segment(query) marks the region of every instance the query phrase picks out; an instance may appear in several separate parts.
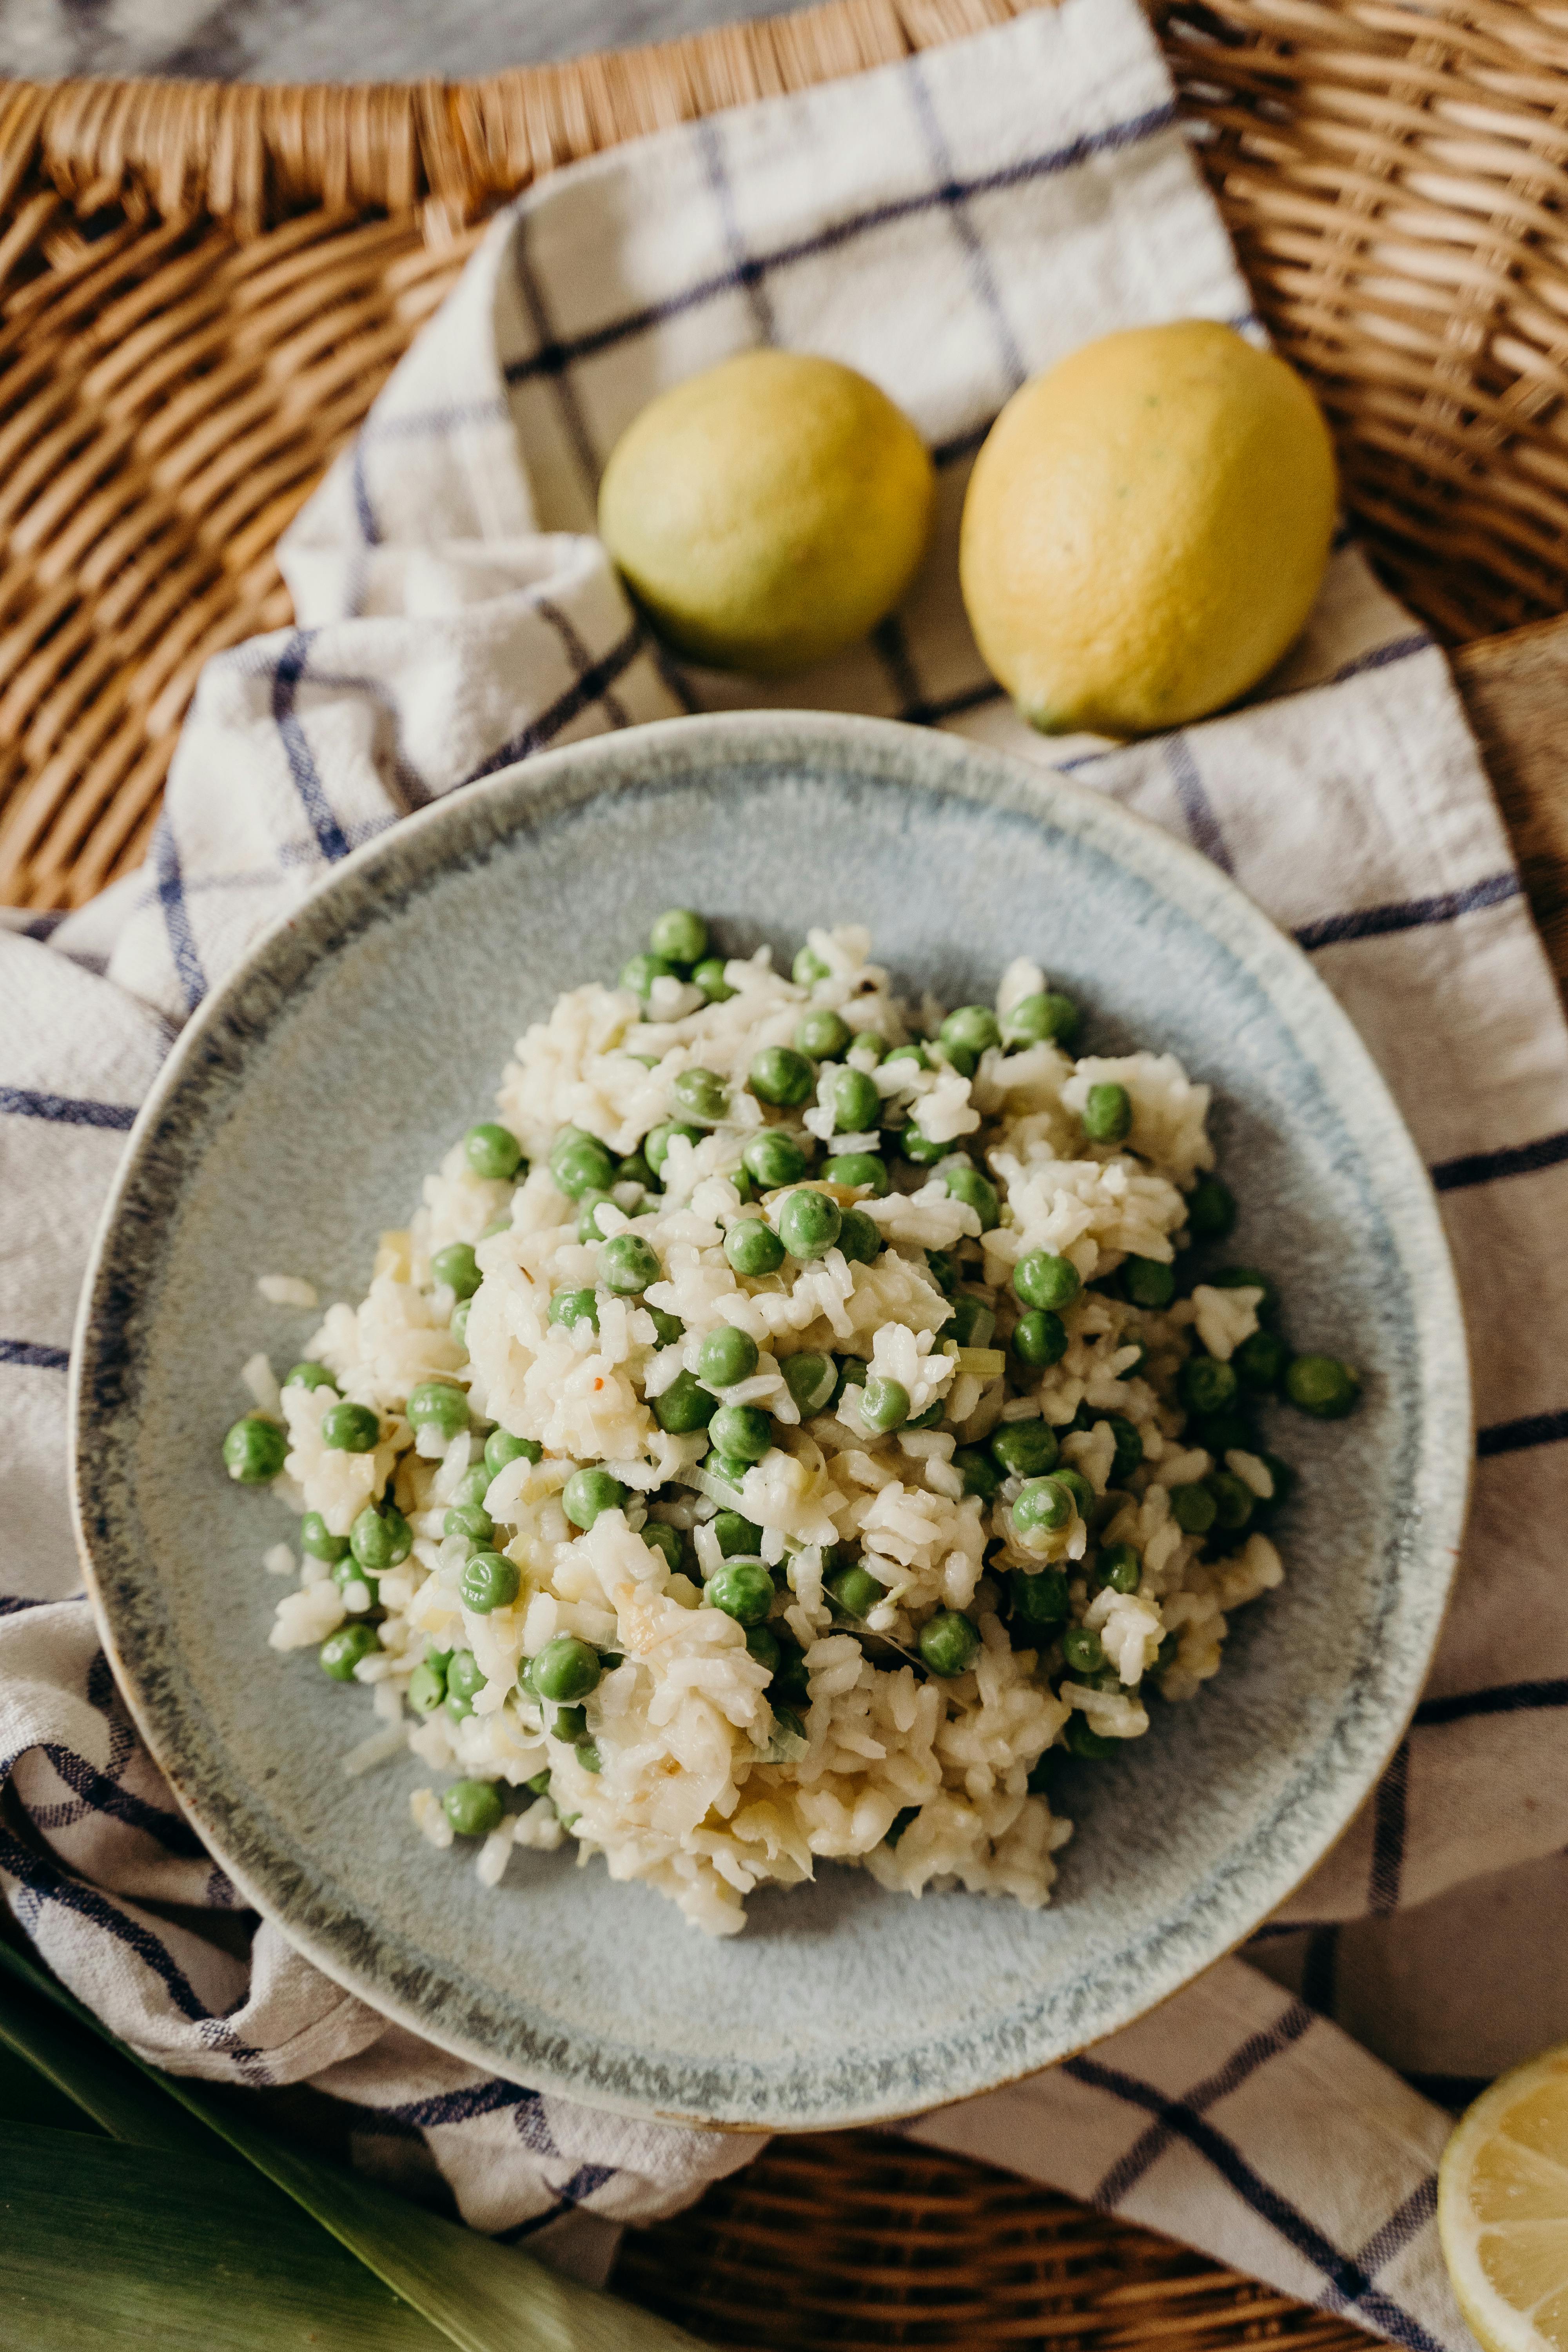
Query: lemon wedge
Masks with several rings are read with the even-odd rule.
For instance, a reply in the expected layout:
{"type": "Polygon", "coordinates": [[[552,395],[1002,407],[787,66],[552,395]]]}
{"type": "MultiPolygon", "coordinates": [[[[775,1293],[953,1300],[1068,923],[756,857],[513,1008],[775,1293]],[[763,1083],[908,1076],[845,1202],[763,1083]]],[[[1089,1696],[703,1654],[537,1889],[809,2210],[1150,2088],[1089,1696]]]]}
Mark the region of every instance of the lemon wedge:
{"type": "Polygon", "coordinates": [[[1441,2245],[1462,2312],[1486,2352],[1568,2352],[1568,2049],[1565,2043],[1501,2077],[1466,2112],[1448,2143],[1439,2168],[1438,2226],[1441,2245]]]}

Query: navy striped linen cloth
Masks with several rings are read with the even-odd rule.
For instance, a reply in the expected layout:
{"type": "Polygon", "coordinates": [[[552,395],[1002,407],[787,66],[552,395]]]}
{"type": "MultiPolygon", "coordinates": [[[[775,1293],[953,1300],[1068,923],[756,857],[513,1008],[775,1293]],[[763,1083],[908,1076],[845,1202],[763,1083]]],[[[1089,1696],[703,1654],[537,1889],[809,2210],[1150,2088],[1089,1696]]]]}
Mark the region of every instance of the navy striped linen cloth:
{"type": "Polygon", "coordinates": [[[79,1598],[63,1497],[65,1349],[88,1239],[126,1129],[174,1031],[257,935],[342,856],[416,806],[542,747],[681,710],[777,697],[673,665],[645,635],[591,535],[598,467],[622,427],[656,389],[759,341],[826,351],[878,377],[913,415],[939,456],[940,538],[921,585],[870,646],[788,687],[793,699],[948,726],[1075,772],[1204,849],[1304,943],[1381,1061],[1434,1173],[1459,1265],[1483,1408],[1473,1532],[1430,1691],[1375,1796],[1315,1876],[1250,1946],[1142,2023],[1047,2074],[908,2126],[1138,2217],[1414,2348],[1467,2342],[1435,2245],[1434,2171],[1453,2097],[1568,2026],[1568,1778],[1562,1768],[1568,1686],[1568,1261],[1556,1238],[1568,1197],[1568,1034],[1497,813],[1439,655],[1344,546],[1305,637],[1265,698],[1234,716],[1131,749],[1030,737],[985,678],[958,607],[953,544],[968,466],[991,418],[1022,378],[1110,327],[1200,314],[1256,332],[1235,260],[1176,125],[1165,70],[1132,0],[1074,1],[879,73],[681,128],[563,173],[500,222],[284,544],[300,625],[217,657],[203,676],[148,866],[79,915],[1,932],[0,1116],[9,1216],[0,1265],[0,1353],[10,1543],[0,1633],[0,1771],[32,1834],[0,1824],[0,1882],[49,1963],[142,2051],[175,2070],[257,2084],[308,2079],[356,2105],[364,2161],[401,2178],[440,2172],[467,2218],[492,2231],[575,2231],[679,2207],[750,2145],[602,2117],[456,2065],[343,1996],[262,1926],[243,1959],[171,1923],[169,1908],[234,1901],[129,1730],[79,1598]]]}

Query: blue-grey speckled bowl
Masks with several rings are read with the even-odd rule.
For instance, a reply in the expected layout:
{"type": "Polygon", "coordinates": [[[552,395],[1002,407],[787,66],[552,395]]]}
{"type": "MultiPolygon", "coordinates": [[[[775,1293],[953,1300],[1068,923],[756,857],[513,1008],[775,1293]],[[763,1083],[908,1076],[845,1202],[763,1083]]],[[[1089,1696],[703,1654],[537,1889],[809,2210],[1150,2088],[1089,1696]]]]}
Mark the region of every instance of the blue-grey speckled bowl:
{"type": "Polygon", "coordinates": [[[433,2041],[521,2080],[616,2110],[749,2126],[815,2127],[884,2119],[998,2084],[1131,2021],[1242,1938],[1311,1868],[1364,1798],[1413,1708],[1438,1628],[1461,1531],[1470,1445],[1467,1361],[1454,1279],[1426,1176],[1367,1053],[1304,959],[1211,865],[1094,793],[943,736],[852,718],[748,713],[647,727],[536,759],[420,814],[344,862],[190,1024],[138,1121],[98,1243],[74,1355],[74,1471],[81,1544],[105,1641],[145,1738],[195,1822],[245,1893],[331,1977],[433,2041]],[[960,1002],[989,992],[1003,961],[1026,949],[1090,1009],[1092,1040],[1169,1047],[1218,1091],[1217,1139],[1245,1208],[1231,1253],[1280,1276],[1296,1343],[1341,1350],[1364,1370],[1366,1400],[1353,1422],[1325,1429],[1293,1417],[1279,1441],[1304,1474],[1284,1535],[1288,1583],[1237,1620],[1222,1675],[1195,1706],[1157,1709],[1150,1736],[1110,1765],[1072,1768],[1065,1807],[1079,1824],[1048,1912],[955,1894],[910,1902],[833,1865],[809,1889],[753,1898],[744,1937],[712,1944],[649,1890],[610,1885],[602,1864],[518,1853],[498,1894],[411,1832],[406,1794],[427,1775],[409,1758],[351,1782],[338,1759],[372,1725],[368,1705],[266,1643],[277,1591],[258,1554],[293,1529],[281,1506],[226,1482],[217,1454],[247,1353],[289,1361],[310,1328],[258,1298],[259,1271],[304,1273],[328,1298],[361,1295],[379,1228],[405,1222],[424,1171],[486,1104],[518,1033],[564,986],[615,971],[668,903],[701,907],[735,949],[766,939],[787,954],[811,920],[864,919],[900,981],[960,1002]]]}

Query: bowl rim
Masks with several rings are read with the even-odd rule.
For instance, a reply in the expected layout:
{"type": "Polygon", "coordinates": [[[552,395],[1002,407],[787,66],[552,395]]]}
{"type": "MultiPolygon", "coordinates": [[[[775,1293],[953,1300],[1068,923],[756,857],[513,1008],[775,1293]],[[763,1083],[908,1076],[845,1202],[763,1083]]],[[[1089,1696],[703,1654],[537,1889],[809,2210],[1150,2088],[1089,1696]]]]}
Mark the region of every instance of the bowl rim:
{"type": "MultiPolygon", "coordinates": [[[[138,1113],[93,1235],[70,1348],[67,1445],[73,1531],[99,1636],[137,1729],[194,1826],[247,1901],[327,1977],[384,2016],[465,2062],[608,2112],[713,2129],[802,2131],[884,2124],[1020,2080],[1145,2017],[1239,1945],[1314,1871],[1371,1793],[1404,1738],[1432,1662],[1458,1570],[1473,1475],[1473,1408],[1469,1362],[1456,1273],[1430,1177],[1368,1047],[1303,950],[1222,870],[1173,834],[1062,772],[952,734],[867,716],[783,709],[696,714],[594,736],[512,763],[402,818],[343,857],[264,930],[184,1024],[138,1113]],[[689,750],[693,777],[723,763],[756,766],[818,750],[879,782],[922,782],[944,795],[1038,816],[1136,876],[1213,938],[1217,934],[1298,1028],[1306,1012],[1316,1060],[1348,1067],[1357,1080],[1352,1129],[1375,1175],[1374,1192],[1407,1256],[1425,1260],[1420,1307],[1424,1441],[1415,1474],[1422,1525],[1396,1586],[1406,1610],[1421,1600],[1419,1637],[1405,1646],[1394,1702],[1373,1736],[1365,1731],[1314,1801],[1318,1818],[1306,1857],[1260,1894],[1237,1897],[1226,1857],[1222,1930],[1199,1938],[1200,1949],[1068,2033],[1039,2033],[1020,2062],[1016,2021],[1006,2059],[931,2086],[918,2100],[883,2095],[819,2110],[668,2105],[619,2093],[561,2058],[562,2031],[526,2053],[500,2050],[437,2018],[363,1962],[300,1922],[293,1874],[273,1855],[273,1880],[235,1858],[193,1791],[177,1747],[177,1721],[140,1688],[121,1653],[108,1589],[118,1564],[106,1556],[101,1578],[89,1531],[94,1386],[105,1340],[134,1308],[122,1294],[111,1301],[121,1215],[154,1137],[214,1048],[244,993],[304,949],[321,963],[379,919],[374,886],[347,922],[333,920],[342,902],[416,845],[416,870],[391,892],[393,912],[484,850],[635,781],[635,771],[689,750]],[[1447,1443],[1438,1444],[1434,1402],[1442,1404],[1447,1443]],[[1378,1129],[1375,1160],[1363,1130],[1378,1129]]],[[[250,1034],[256,1043],[283,1013],[277,1002],[250,1034]]],[[[141,1253],[143,1283],[158,1256],[141,1253]]]]}

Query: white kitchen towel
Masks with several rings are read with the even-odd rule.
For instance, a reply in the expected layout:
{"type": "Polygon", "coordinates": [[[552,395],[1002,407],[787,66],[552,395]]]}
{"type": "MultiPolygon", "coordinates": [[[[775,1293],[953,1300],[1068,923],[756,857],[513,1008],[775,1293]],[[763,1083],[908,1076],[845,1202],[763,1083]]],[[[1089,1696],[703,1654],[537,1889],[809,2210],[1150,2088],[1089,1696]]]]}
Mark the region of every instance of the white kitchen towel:
{"type": "Polygon", "coordinates": [[[185,729],[150,866],[78,916],[0,933],[0,1138],[8,1211],[0,1258],[0,1381],[10,1537],[0,1634],[0,1877],[19,1923],[58,1972],[138,2048],[176,2071],[256,2083],[309,2080],[353,2103],[366,2161],[431,2158],[477,2225],[517,2233],[576,2211],[634,2218],[676,2208],[755,2145],[604,2118],[456,2065],[342,1995],[261,1926],[243,1958],[201,1936],[199,1914],[235,1901],[130,1732],[79,1598],[63,1495],[66,1344],[91,1228],[129,1124],[173,1032],[256,937],[349,850],[419,804],[541,748],[686,709],[778,700],[779,690],[676,666],[646,634],[592,536],[595,476],[617,434],[653,392],[740,348],[774,341],[859,365],[910,412],[938,456],[940,526],[921,582],[871,646],[788,686],[790,699],[948,726],[1061,766],[1198,845],[1299,938],[1363,1030],[1434,1171],[1465,1288],[1481,1417],[1474,1517],[1451,1619],[1426,1697],[1373,1800],[1313,1878],[1251,1946],[1141,2024],[1053,2072],[909,2126],[1140,2218],[1414,2348],[1468,2342],[1436,2252],[1433,2168],[1460,2084],[1567,2030],[1568,1874],[1563,1706],[1568,1704],[1568,1264],[1556,1235],[1568,1196],[1568,1034],[1504,834],[1438,651],[1342,548],[1305,639],[1263,696],[1226,718],[1128,749],[1030,736],[983,672],[958,604],[953,544],[968,465],[994,412],[1021,379],[1107,329],[1197,313],[1257,332],[1233,256],[1176,124],[1165,69],[1132,0],[1069,1],[880,72],[680,128],[559,174],[499,222],[284,544],[300,625],[214,660],[185,729]]]}

